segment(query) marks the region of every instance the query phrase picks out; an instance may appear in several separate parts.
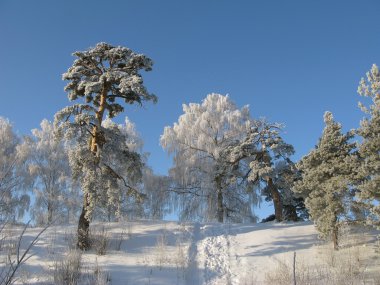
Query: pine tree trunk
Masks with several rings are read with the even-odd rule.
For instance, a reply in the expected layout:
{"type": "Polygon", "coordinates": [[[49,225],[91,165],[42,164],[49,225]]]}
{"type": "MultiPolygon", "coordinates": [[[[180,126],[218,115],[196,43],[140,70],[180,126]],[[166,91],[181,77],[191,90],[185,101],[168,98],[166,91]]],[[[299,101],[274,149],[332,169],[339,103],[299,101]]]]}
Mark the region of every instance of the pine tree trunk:
{"type": "Polygon", "coordinates": [[[281,222],[283,220],[283,216],[282,214],[283,210],[281,198],[280,194],[278,190],[274,184],[272,179],[270,177],[268,180],[268,187],[270,190],[272,196],[274,207],[275,213],[275,217],[277,221],[277,222],[281,222]]]}
{"type": "Polygon", "coordinates": [[[223,223],[224,221],[224,215],[223,200],[223,196],[222,189],[221,185],[220,178],[217,178],[215,179],[217,191],[217,216],[218,222],[223,223]]]}
{"type": "MultiPolygon", "coordinates": [[[[88,209],[89,203],[87,198],[85,195],[82,210],[79,220],[78,225],[78,238],[77,247],[82,250],[86,250],[90,249],[91,245],[89,235],[89,226],[90,222],[89,220],[88,209]]],[[[99,163],[98,148],[103,147],[104,139],[97,125],[94,125],[92,133],[93,135],[90,140],[89,146],[92,153],[96,158],[97,163],[99,163]]],[[[103,85],[103,90],[101,94],[100,100],[100,104],[96,113],[95,116],[98,122],[98,125],[101,126],[106,105],[107,87],[103,85]]]]}
{"type": "Polygon", "coordinates": [[[112,209],[110,205],[108,205],[107,208],[107,216],[108,222],[111,222],[112,216],[112,209]]]}
{"type": "Polygon", "coordinates": [[[50,202],[48,202],[48,208],[47,206],[48,214],[47,223],[50,224],[52,223],[53,219],[53,208],[50,202]]]}
{"type": "Polygon", "coordinates": [[[78,230],[77,234],[78,234],[77,248],[81,250],[86,250],[90,249],[90,245],[89,230],[89,226],[90,222],[89,221],[87,217],[86,219],[88,209],[87,211],[87,200],[88,199],[84,198],[84,205],[83,205],[81,214],[79,219],[78,226],[78,230]]]}
{"type": "Polygon", "coordinates": [[[70,210],[71,209],[67,208],[67,216],[66,223],[70,223],[70,210]]]}
{"type": "Polygon", "coordinates": [[[296,222],[298,221],[297,210],[296,212],[296,207],[292,205],[283,205],[283,219],[287,220],[288,221],[292,221],[296,222]]]}
{"type": "Polygon", "coordinates": [[[335,225],[332,231],[332,237],[334,250],[338,250],[339,249],[338,240],[338,227],[339,226],[335,225]]]}
{"type": "Polygon", "coordinates": [[[223,198],[222,191],[218,191],[217,196],[217,214],[218,222],[223,223],[224,217],[223,200],[223,198]]]}

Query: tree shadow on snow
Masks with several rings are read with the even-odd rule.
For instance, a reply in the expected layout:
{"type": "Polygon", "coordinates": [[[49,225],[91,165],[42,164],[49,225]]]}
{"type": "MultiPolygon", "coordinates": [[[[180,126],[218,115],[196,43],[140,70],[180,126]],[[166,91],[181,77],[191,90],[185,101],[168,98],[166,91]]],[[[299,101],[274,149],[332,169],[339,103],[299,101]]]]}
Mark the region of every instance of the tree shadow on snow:
{"type": "Polygon", "coordinates": [[[313,247],[316,243],[317,239],[317,234],[311,234],[313,235],[307,234],[309,235],[288,238],[290,236],[279,236],[276,241],[271,242],[257,245],[253,245],[246,248],[254,248],[255,250],[250,253],[246,254],[246,256],[269,256],[281,253],[288,252],[296,251],[313,247]]]}

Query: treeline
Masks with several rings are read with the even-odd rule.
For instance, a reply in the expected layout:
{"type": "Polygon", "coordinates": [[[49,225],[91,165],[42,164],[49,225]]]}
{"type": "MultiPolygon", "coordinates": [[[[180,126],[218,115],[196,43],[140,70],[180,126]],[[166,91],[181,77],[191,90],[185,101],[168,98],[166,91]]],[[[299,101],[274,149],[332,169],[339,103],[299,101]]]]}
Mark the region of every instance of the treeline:
{"type": "Polygon", "coordinates": [[[251,117],[248,106],[239,109],[228,96],[210,94],[200,103],[183,104],[183,113],[172,126],[165,127],[160,139],[161,146],[173,157],[173,165],[167,176],[155,175],[147,164],[148,155],[142,152],[143,142],[133,123],[126,118],[124,124],[116,124],[112,119],[124,111],[124,104],[143,104],[147,101],[157,102],[157,98],[145,88],[140,70],[151,71],[153,64],[152,60],[125,47],[117,47],[101,42],[93,48],[72,54],[77,58],[62,78],[68,82],[65,88],[70,101],[81,100],[56,113],[53,123],[43,119],[39,129],[33,130],[31,136],[18,137],[7,119],[0,117],[0,217],[2,221],[19,221],[28,210],[35,224],[78,221],[78,248],[89,249],[88,232],[89,224],[92,219],[114,221],[124,217],[162,219],[167,214],[176,212],[181,220],[231,222],[257,222],[254,209],[263,199],[274,202],[274,219],[278,221],[312,219],[323,237],[332,237],[337,248],[339,225],[344,221],[354,221],[379,226],[380,171],[380,94],[380,77],[378,68],[374,64],[366,79],[361,80],[358,92],[368,101],[360,104],[364,117],[358,129],[342,134],[342,127],[329,111],[324,114],[325,127],[316,148],[297,162],[291,160],[295,148],[282,139],[282,125],[251,117]]]}
{"type": "MultiPolygon", "coordinates": [[[[55,136],[53,123],[45,119],[40,123],[40,128],[32,130],[32,134],[21,137],[17,135],[8,119],[0,117],[0,219],[4,222],[23,222],[24,218],[30,218],[35,225],[45,225],[53,222],[58,223],[68,223],[77,222],[81,210],[83,196],[80,184],[73,178],[68,153],[68,142],[57,140],[55,136]]],[[[167,192],[169,185],[168,178],[154,174],[152,170],[144,163],[141,172],[141,179],[134,184],[145,197],[141,203],[137,203],[125,195],[116,201],[99,200],[93,215],[93,219],[104,221],[114,221],[122,217],[137,218],[161,219],[169,212],[167,192]]],[[[125,123],[119,126],[123,130],[128,133],[128,142],[129,149],[136,151],[146,160],[147,155],[141,152],[143,143],[133,124],[126,118],[125,123]]]]}

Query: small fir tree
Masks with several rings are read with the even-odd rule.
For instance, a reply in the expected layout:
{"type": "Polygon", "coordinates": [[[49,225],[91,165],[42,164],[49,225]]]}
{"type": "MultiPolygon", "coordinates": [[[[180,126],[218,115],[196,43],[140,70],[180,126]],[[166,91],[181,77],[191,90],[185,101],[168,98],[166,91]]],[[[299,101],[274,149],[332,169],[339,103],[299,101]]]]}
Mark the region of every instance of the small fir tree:
{"type": "Polygon", "coordinates": [[[322,237],[326,238],[331,235],[334,245],[334,249],[338,249],[338,236],[339,222],[348,213],[347,199],[350,199],[350,182],[352,173],[351,154],[355,147],[355,144],[349,142],[353,135],[352,131],[342,135],[341,125],[333,120],[333,116],[330,112],[326,112],[324,116],[325,126],[322,136],[316,148],[298,162],[297,167],[302,175],[302,179],[298,180],[293,188],[294,192],[302,195],[305,199],[305,203],[310,215],[322,237]]]}

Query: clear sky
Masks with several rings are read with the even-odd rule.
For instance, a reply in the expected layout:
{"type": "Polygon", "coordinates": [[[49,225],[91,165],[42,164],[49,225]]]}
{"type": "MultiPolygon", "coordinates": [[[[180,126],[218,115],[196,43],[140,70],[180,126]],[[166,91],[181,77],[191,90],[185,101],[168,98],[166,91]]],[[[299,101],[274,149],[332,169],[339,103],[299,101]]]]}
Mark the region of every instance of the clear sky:
{"type": "Polygon", "coordinates": [[[341,122],[345,130],[358,127],[362,114],[357,107],[359,97],[356,92],[359,80],[374,63],[380,64],[380,0],[294,0],[260,1],[194,0],[190,1],[168,0],[118,0],[101,1],[97,0],[35,0],[31,1],[9,0],[0,0],[0,116],[9,118],[20,134],[30,134],[30,129],[38,127],[43,117],[52,120],[55,112],[69,104],[61,77],[74,60],[71,53],[77,50],[84,50],[102,41],[115,45],[127,46],[135,51],[149,56],[155,63],[151,72],[144,74],[146,87],[160,98],[156,105],[149,104],[144,107],[128,106],[124,113],[135,123],[145,142],[144,150],[151,153],[149,163],[156,173],[165,174],[171,165],[171,160],[159,145],[159,138],[165,126],[173,124],[181,114],[183,103],[200,102],[210,92],[226,94],[240,107],[249,103],[252,117],[265,117],[270,121],[282,122],[286,125],[284,139],[296,147],[296,161],[314,147],[323,129],[323,113],[327,110],[332,111],[336,120],[341,122]]]}

